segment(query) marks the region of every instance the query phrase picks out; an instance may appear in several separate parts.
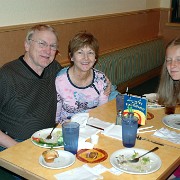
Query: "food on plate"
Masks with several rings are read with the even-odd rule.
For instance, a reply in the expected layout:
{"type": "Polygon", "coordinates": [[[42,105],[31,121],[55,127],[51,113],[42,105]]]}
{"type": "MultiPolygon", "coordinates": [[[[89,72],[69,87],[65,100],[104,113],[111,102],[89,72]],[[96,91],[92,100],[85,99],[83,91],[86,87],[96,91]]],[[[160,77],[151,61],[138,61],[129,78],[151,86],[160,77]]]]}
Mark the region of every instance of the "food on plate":
{"type": "Polygon", "coordinates": [[[86,155],[87,158],[91,158],[96,159],[98,155],[98,152],[88,152],[86,155]]]}
{"type": "Polygon", "coordinates": [[[134,151],[135,152],[131,155],[126,155],[126,156],[122,154],[121,154],[116,157],[118,165],[124,169],[126,169],[126,167],[128,167],[132,169],[134,171],[144,172],[148,170],[151,166],[151,165],[153,162],[154,161],[150,160],[150,158],[146,156],[141,158],[140,158],[139,162],[135,163],[129,162],[129,160],[132,160],[140,156],[138,152],[134,151]]]}
{"type": "Polygon", "coordinates": [[[56,131],[58,132],[54,132],[52,135],[52,137],[53,138],[49,139],[46,138],[49,132],[47,134],[43,134],[41,135],[40,133],[39,138],[37,135],[36,137],[32,136],[32,140],[35,144],[42,145],[42,146],[45,145],[50,147],[61,146],[63,145],[63,142],[62,131],[56,131]]]}
{"type": "Polygon", "coordinates": [[[54,159],[59,157],[59,155],[57,151],[50,149],[51,150],[47,150],[42,153],[42,155],[44,159],[47,163],[50,163],[54,162],[54,159]]]}

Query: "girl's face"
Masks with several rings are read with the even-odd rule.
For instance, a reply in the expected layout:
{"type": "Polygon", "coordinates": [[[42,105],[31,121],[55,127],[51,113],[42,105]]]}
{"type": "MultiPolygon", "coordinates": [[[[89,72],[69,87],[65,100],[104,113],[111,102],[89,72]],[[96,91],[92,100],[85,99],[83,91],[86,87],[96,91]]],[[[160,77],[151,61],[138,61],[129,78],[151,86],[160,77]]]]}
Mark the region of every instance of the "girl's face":
{"type": "Polygon", "coordinates": [[[180,80],[180,45],[175,45],[177,46],[171,46],[167,48],[166,53],[166,63],[167,69],[169,74],[173,80],[180,80]]]}
{"type": "Polygon", "coordinates": [[[84,71],[85,72],[90,70],[93,66],[96,60],[95,57],[95,53],[90,47],[86,46],[82,48],[81,48],[75,52],[72,58],[71,59],[73,62],[74,60],[74,66],[81,71],[84,71]]]}

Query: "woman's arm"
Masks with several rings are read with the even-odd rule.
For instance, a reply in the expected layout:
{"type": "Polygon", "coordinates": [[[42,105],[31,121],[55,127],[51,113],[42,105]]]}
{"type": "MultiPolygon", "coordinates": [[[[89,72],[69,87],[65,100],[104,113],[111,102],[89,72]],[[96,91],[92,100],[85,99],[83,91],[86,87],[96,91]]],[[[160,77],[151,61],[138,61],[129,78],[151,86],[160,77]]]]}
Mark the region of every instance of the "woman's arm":
{"type": "Polygon", "coordinates": [[[97,77],[98,75],[99,77],[98,87],[100,91],[99,91],[100,93],[99,98],[99,102],[98,106],[99,106],[106,103],[107,102],[108,102],[109,95],[111,91],[111,83],[108,78],[103,74],[105,73],[97,73],[97,77]]]}
{"type": "Polygon", "coordinates": [[[111,86],[112,84],[110,80],[106,77],[107,85],[107,86],[104,92],[104,95],[109,96],[111,92],[111,86]]]}

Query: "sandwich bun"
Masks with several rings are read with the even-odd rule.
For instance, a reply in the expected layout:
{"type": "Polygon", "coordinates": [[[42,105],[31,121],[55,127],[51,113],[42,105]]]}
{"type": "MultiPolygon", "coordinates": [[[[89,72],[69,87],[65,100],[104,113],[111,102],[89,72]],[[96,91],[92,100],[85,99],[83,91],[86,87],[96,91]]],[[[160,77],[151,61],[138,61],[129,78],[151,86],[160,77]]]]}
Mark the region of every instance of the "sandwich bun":
{"type": "Polygon", "coordinates": [[[58,158],[59,156],[58,152],[54,150],[47,150],[43,152],[42,155],[45,161],[45,162],[49,163],[53,163],[55,158],[58,158]]]}

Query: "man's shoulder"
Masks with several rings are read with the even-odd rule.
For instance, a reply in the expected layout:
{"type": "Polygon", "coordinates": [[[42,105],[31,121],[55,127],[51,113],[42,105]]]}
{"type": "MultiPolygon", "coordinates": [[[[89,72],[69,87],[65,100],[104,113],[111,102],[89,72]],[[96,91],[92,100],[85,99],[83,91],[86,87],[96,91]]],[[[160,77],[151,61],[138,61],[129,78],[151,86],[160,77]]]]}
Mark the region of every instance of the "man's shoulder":
{"type": "Polygon", "coordinates": [[[3,65],[0,69],[2,71],[6,71],[12,69],[17,68],[17,65],[18,67],[21,62],[20,59],[22,57],[19,57],[19,58],[8,62],[3,65]]]}

